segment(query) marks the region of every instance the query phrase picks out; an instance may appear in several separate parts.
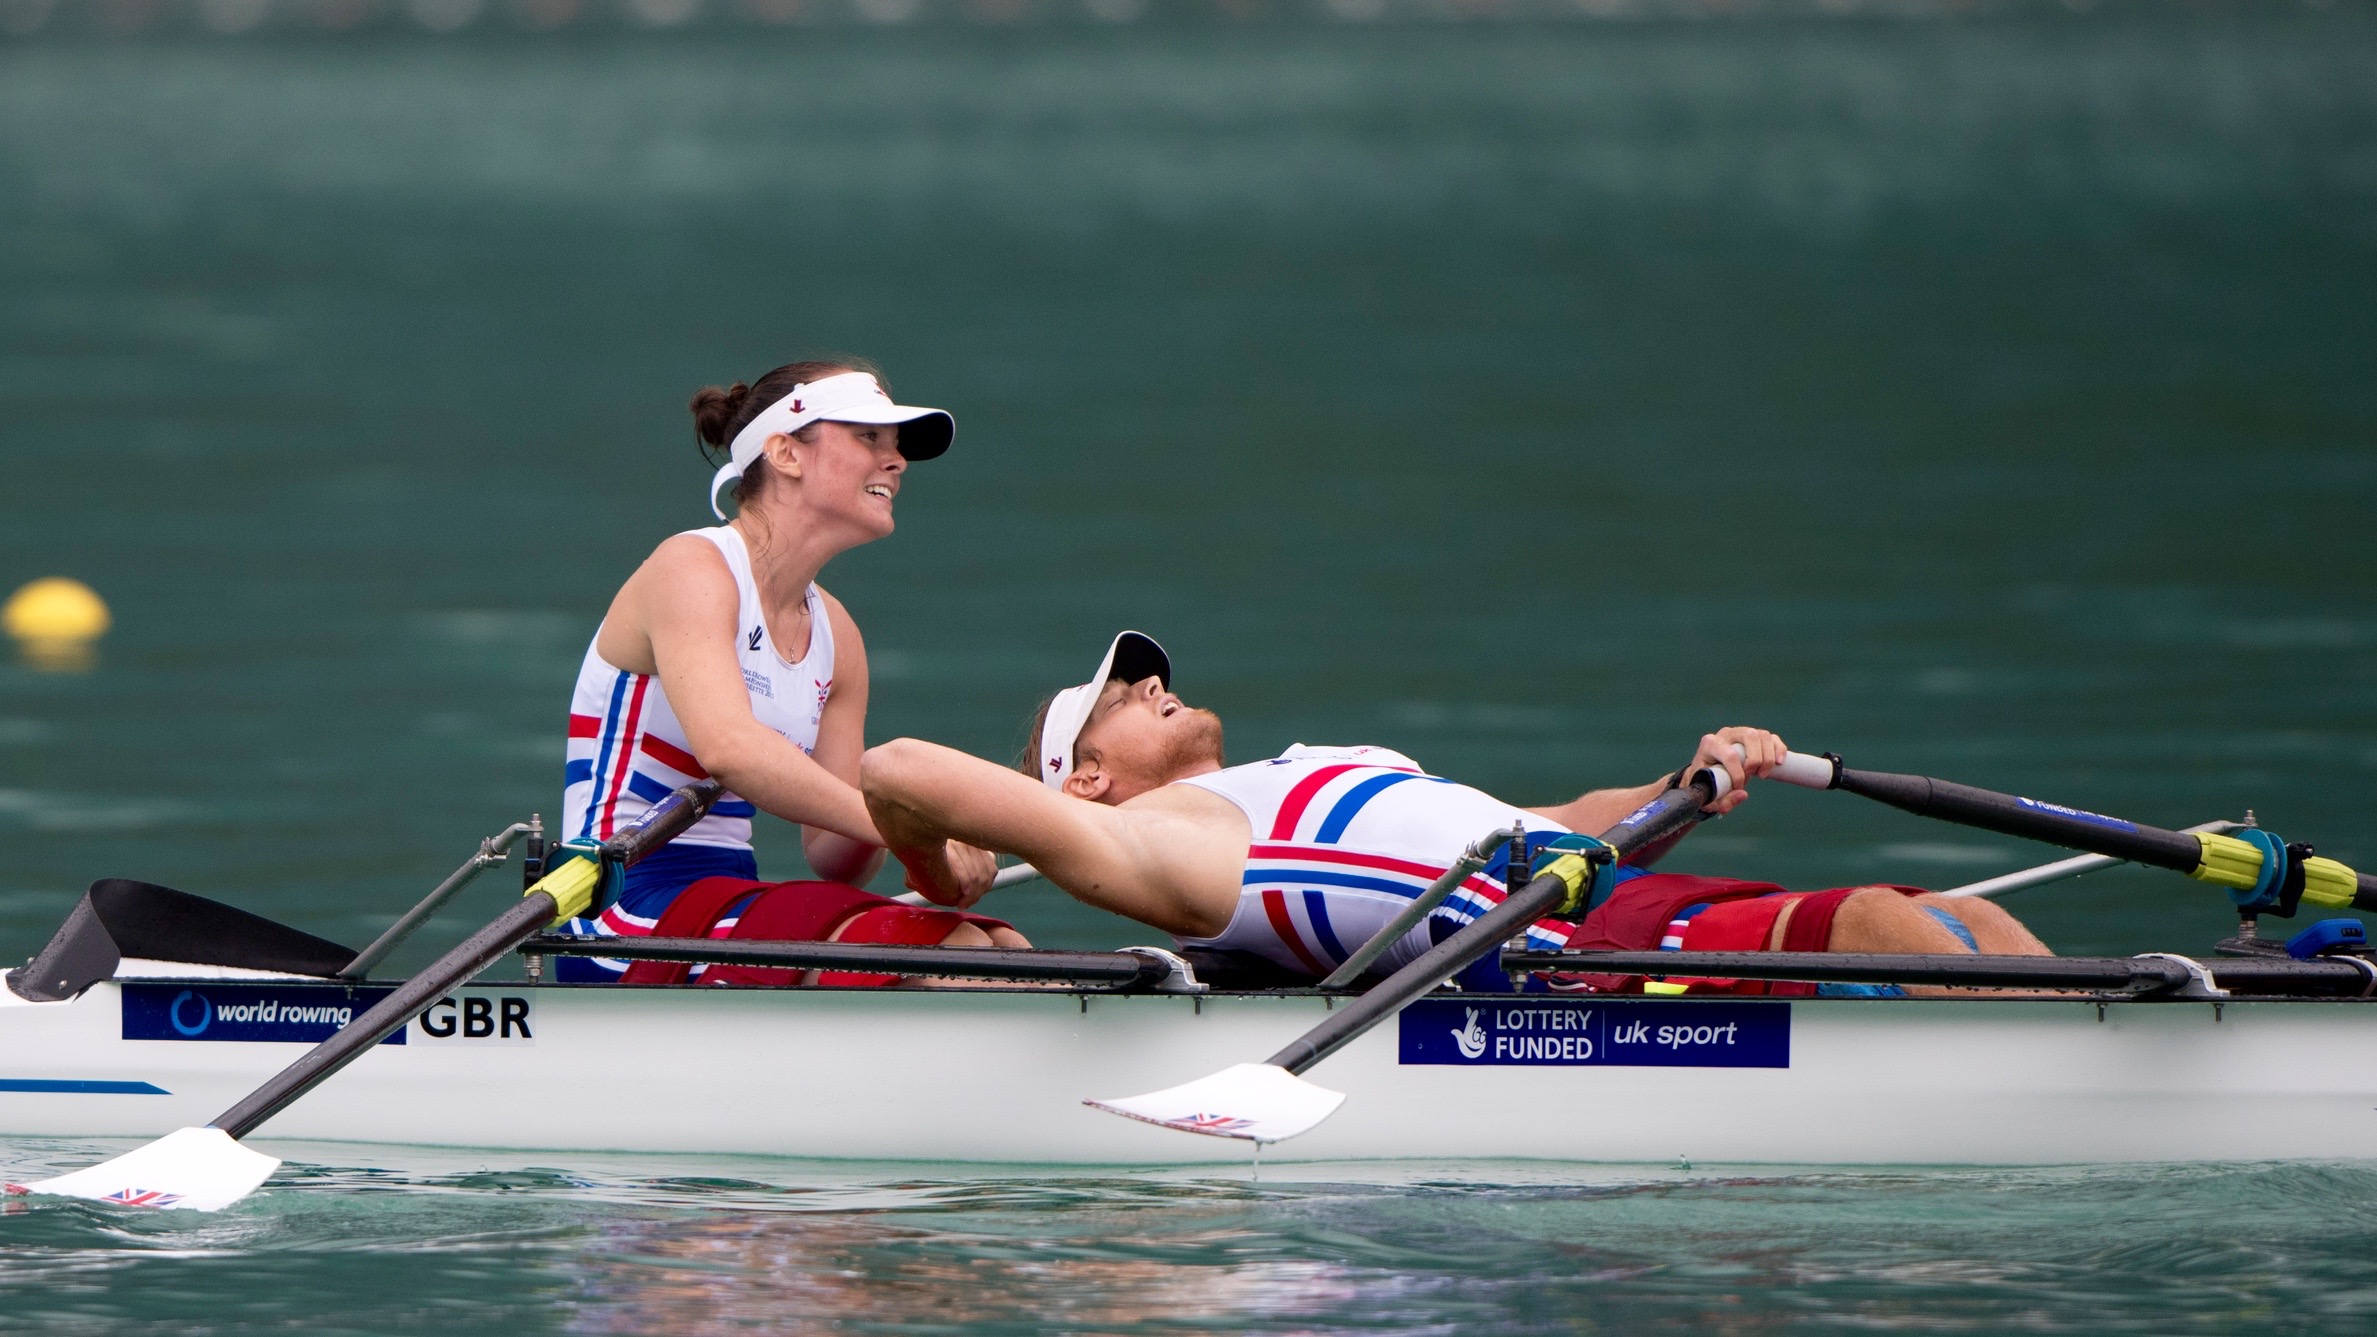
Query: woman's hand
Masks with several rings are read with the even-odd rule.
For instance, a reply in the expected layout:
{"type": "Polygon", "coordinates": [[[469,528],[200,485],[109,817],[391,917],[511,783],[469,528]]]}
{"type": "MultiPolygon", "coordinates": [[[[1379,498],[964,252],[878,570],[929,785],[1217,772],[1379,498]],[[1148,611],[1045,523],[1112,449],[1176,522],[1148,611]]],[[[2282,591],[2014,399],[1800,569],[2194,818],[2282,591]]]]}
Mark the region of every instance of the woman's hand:
{"type": "Polygon", "coordinates": [[[1738,726],[1724,728],[1702,737],[1695,755],[1682,774],[1685,782],[1703,767],[1714,767],[1731,778],[1733,786],[1702,810],[1719,816],[1730,812],[1748,797],[1745,780],[1769,774],[1789,752],[1782,738],[1767,730],[1738,726]]]}
{"type": "Polygon", "coordinates": [[[969,909],[988,893],[995,871],[995,856],[989,852],[954,840],[945,840],[937,846],[893,850],[905,869],[907,887],[935,904],[956,909],[969,909]]]}

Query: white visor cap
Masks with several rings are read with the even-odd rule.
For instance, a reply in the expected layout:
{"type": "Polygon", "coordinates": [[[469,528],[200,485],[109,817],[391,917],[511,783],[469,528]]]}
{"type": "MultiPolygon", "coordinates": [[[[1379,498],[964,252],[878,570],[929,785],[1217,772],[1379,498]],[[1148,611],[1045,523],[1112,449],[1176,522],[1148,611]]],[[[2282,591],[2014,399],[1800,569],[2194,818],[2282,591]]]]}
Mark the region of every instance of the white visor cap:
{"type": "Polygon", "coordinates": [[[1086,683],[1063,690],[1052,699],[1044,718],[1039,739],[1040,777],[1049,788],[1060,791],[1074,769],[1074,747],[1107,682],[1116,679],[1134,683],[1154,675],[1169,689],[1172,668],[1165,650],[1150,637],[1135,631],[1124,631],[1112,641],[1095,675],[1086,683]]]}
{"type": "Polygon", "coordinates": [[[944,410],[896,405],[870,373],[848,371],[799,386],[754,417],[732,440],[728,462],[717,470],[711,485],[711,509],[721,519],[728,518],[722,504],[728,491],[761,456],[767,439],[776,434],[791,434],[817,421],[902,425],[898,449],[907,460],[920,461],[937,457],[948,449],[954,438],[954,418],[944,410]]]}

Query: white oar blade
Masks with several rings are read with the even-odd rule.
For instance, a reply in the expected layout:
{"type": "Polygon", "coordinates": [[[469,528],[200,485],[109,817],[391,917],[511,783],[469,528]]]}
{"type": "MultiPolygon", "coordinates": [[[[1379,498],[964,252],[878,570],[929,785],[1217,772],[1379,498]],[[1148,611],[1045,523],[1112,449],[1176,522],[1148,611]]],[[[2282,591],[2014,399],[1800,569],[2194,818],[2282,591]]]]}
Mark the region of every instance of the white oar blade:
{"type": "Polygon", "coordinates": [[[1270,1064],[1246,1062],[1186,1084],[1138,1096],[1084,1101],[1090,1106],[1128,1117],[1188,1132],[1267,1143],[1279,1142],[1310,1130],[1328,1118],[1344,1101],[1344,1094],[1320,1087],[1270,1064]]]}
{"type": "Polygon", "coordinates": [[[235,1203],[257,1189],[281,1161],[245,1147],[218,1128],[185,1128],[97,1166],[25,1185],[8,1185],[10,1191],[75,1197],[132,1206],[216,1211],[235,1203]]]}

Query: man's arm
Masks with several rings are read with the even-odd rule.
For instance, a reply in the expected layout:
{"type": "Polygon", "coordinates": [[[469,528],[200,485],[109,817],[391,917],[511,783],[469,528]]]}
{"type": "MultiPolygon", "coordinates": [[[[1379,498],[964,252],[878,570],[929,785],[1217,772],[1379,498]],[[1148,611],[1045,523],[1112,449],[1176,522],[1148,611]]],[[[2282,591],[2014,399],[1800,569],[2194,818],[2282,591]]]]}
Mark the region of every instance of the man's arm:
{"type": "Polygon", "coordinates": [[[1628,788],[1590,791],[1565,804],[1541,807],[1531,807],[1524,810],[1549,818],[1573,831],[1595,834],[1605,831],[1666,789],[1668,780],[1662,779],[1645,785],[1628,788]]]}
{"type": "MultiPolygon", "coordinates": [[[[1788,750],[1780,737],[1764,729],[1729,727],[1704,736],[1684,773],[1711,766],[1721,767],[1733,780],[1733,787],[1704,810],[1719,815],[1729,812],[1746,799],[1745,779],[1764,776],[1782,761],[1788,750]]],[[[1527,809],[1582,833],[1599,834],[1668,788],[1670,776],[1633,788],[1594,790],[1560,806],[1527,809]]]]}
{"type": "Polygon", "coordinates": [[[861,762],[861,787],[876,828],[909,871],[909,886],[939,904],[970,906],[988,890],[989,864],[951,842],[1022,856],[1052,882],[1087,904],[1187,937],[1220,933],[1235,906],[1238,874],[1245,855],[1244,818],[1225,799],[1183,786],[1166,787],[1116,808],[1058,794],[1029,776],[955,750],[912,739],[896,739],[867,751],[861,762]]]}

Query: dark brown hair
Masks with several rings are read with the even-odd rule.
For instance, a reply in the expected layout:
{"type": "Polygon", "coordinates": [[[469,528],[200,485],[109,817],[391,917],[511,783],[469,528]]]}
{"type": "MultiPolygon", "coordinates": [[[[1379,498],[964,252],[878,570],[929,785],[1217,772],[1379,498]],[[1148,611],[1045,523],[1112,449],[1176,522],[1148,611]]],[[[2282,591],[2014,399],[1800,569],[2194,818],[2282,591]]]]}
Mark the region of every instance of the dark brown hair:
{"type": "MultiPolygon", "coordinates": [[[[879,368],[866,358],[835,357],[785,364],[765,373],[749,386],[740,382],[728,387],[707,386],[695,393],[688,404],[695,421],[697,442],[705,458],[716,464],[724,463],[735,436],[759,414],[801,385],[846,372],[863,372],[875,377],[888,396],[890,388],[879,368]]],[[[771,469],[751,467],[737,481],[732,496],[738,507],[747,506],[759,493],[771,469]]]]}

